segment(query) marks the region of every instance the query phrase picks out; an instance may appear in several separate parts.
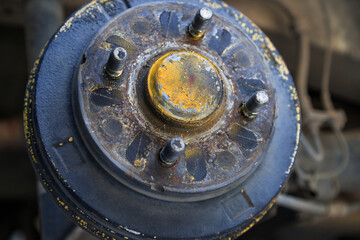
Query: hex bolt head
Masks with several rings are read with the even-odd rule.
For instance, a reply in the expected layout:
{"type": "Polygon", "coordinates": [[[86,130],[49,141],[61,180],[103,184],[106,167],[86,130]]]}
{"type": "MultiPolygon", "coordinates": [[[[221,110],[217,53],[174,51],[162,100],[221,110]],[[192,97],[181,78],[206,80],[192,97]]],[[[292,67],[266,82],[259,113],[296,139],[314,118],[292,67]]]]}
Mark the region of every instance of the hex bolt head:
{"type": "Polygon", "coordinates": [[[185,143],[181,137],[175,137],[170,139],[162,149],[160,152],[160,163],[165,167],[169,167],[167,168],[174,166],[180,157],[184,154],[185,150],[185,143]]]}
{"type": "Polygon", "coordinates": [[[107,62],[105,66],[105,72],[108,77],[112,79],[118,79],[121,75],[123,71],[124,65],[125,67],[126,60],[128,56],[127,52],[124,48],[120,47],[116,47],[110,54],[107,62]]]}
{"type": "Polygon", "coordinates": [[[188,31],[191,37],[192,37],[197,40],[202,38],[206,29],[207,29],[211,22],[213,17],[213,12],[208,8],[203,8],[199,9],[194,18],[192,22],[189,26],[188,31]]]}
{"type": "Polygon", "coordinates": [[[247,102],[240,107],[241,114],[246,118],[251,119],[255,118],[258,114],[261,109],[265,104],[269,102],[269,97],[266,91],[258,91],[252,95],[247,102]]]}

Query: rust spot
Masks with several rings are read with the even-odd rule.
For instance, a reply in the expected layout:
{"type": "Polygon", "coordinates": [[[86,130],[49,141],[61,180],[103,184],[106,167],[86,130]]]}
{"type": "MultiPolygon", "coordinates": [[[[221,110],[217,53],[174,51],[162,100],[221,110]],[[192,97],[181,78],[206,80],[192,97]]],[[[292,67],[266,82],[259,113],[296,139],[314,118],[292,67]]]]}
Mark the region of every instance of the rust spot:
{"type": "Polygon", "coordinates": [[[180,181],[179,178],[178,178],[174,176],[173,177],[173,181],[175,182],[179,182],[180,181]]]}

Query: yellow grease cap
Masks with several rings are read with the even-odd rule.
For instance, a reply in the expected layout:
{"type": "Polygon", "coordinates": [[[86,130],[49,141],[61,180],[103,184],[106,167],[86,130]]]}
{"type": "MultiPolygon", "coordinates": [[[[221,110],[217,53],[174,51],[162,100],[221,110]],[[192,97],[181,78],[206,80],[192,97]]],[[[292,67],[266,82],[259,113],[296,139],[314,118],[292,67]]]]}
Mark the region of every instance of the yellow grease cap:
{"type": "Polygon", "coordinates": [[[187,51],[174,51],[167,53],[154,62],[149,72],[147,82],[147,86],[150,100],[157,110],[167,117],[174,120],[186,123],[194,123],[205,119],[213,113],[218,107],[222,98],[223,91],[221,78],[217,67],[206,58],[198,53],[187,51]]]}

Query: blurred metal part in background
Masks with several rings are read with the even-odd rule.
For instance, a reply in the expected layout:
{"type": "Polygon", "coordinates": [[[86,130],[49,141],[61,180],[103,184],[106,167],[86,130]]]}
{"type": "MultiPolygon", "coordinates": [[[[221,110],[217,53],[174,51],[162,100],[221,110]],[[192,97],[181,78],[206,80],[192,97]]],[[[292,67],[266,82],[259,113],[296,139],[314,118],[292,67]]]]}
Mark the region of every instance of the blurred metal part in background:
{"type": "Polygon", "coordinates": [[[358,12],[360,11],[359,2],[351,0],[340,1],[334,0],[306,0],[302,1],[294,0],[273,0],[269,1],[263,0],[245,0],[239,1],[233,0],[229,0],[228,3],[239,9],[242,9],[245,14],[255,21],[271,38],[278,42],[278,48],[283,55],[290,69],[293,73],[297,66],[297,54],[299,43],[298,33],[306,34],[310,44],[311,50],[311,54],[309,64],[309,86],[313,89],[319,90],[322,89],[321,81],[324,63],[325,52],[331,47],[333,54],[330,72],[330,84],[331,92],[342,98],[360,104],[360,97],[358,93],[360,86],[359,76],[360,48],[358,43],[360,38],[359,25],[359,17],[358,12]]]}

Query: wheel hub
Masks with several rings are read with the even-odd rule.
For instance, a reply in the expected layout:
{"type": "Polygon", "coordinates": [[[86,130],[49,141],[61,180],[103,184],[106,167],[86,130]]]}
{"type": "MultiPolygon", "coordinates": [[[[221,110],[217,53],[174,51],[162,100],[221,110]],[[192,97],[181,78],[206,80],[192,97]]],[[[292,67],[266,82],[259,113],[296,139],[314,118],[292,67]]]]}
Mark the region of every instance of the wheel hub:
{"type": "Polygon", "coordinates": [[[27,146],[35,169],[44,186],[60,208],[79,225],[96,235],[105,239],[141,238],[154,239],[211,239],[237,237],[256,223],[271,206],[291,173],[299,141],[300,127],[300,111],[294,86],[284,62],[268,38],[246,17],[220,1],[196,0],[176,3],[169,1],[135,1],[103,1],[92,1],[69,18],[49,42],[30,77],[26,92],[24,117],[27,146]]]}

